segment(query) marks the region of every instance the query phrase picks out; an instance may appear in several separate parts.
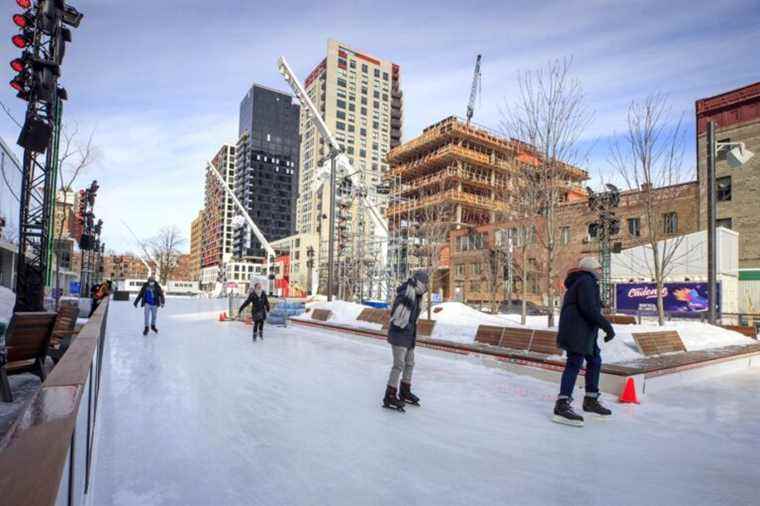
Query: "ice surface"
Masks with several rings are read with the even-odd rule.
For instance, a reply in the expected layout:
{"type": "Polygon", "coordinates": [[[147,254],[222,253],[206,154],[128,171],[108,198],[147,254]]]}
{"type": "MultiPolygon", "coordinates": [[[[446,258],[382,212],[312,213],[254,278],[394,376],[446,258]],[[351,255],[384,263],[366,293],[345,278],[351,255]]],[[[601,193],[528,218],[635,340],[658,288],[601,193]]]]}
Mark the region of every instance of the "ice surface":
{"type": "Polygon", "coordinates": [[[391,356],[386,342],[306,327],[265,327],[265,341],[252,343],[250,326],[215,321],[226,300],[174,300],[158,316],[159,335],[141,336],[143,312],[126,302],[112,302],[98,420],[92,505],[201,505],[527,505],[756,504],[760,432],[760,369],[647,396],[641,406],[610,404],[615,413],[612,421],[588,421],[583,429],[560,426],[549,421],[557,385],[508,373],[489,361],[418,348],[414,385],[424,407],[409,407],[404,415],[380,407],[391,356]]]}
{"type": "MultiPolygon", "coordinates": [[[[665,330],[674,330],[678,331],[688,351],[700,350],[735,345],[750,344],[756,341],[737,332],[695,321],[668,322],[662,328],[655,324],[633,325],[613,325],[617,337],[609,343],[604,343],[602,338],[598,341],[605,362],[615,363],[642,358],[633,338],[633,332],[647,332],[665,330]]],[[[520,325],[520,315],[486,314],[459,302],[446,302],[435,306],[431,316],[436,322],[433,332],[433,338],[466,343],[473,343],[479,325],[490,325],[547,329],[547,316],[527,316],[526,325],[520,325]]],[[[332,310],[335,316],[329,322],[379,330],[380,325],[355,320],[356,316],[366,307],[359,304],[341,301],[315,303],[309,306],[332,310]]],[[[426,310],[421,317],[427,317],[426,310]]]]}

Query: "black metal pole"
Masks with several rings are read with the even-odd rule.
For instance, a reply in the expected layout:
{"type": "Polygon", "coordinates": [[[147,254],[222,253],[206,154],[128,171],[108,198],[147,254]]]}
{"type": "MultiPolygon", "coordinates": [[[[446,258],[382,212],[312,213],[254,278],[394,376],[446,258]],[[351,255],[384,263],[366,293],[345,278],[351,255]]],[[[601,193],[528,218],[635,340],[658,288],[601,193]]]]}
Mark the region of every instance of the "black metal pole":
{"type": "Polygon", "coordinates": [[[716,215],[717,211],[716,184],[716,145],[715,132],[716,126],[715,122],[709,121],[707,127],[707,192],[708,196],[707,217],[708,265],[708,295],[709,301],[708,318],[709,324],[716,324],[717,282],[716,267],[716,258],[717,254],[716,241],[716,215]]]}

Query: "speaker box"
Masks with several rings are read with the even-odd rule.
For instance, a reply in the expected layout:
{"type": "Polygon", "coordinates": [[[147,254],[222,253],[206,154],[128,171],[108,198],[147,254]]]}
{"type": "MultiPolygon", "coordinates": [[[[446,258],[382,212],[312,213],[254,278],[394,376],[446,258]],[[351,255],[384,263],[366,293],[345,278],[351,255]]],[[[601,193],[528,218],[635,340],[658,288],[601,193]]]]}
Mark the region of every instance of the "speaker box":
{"type": "Polygon", "coordinates": [[[21,131],[17,144],[22,147],[38,153],[44,153],[48,147],[52,134],[53,128],[51,124],[39,118],[33,117],[27,119],[21,131]]]}

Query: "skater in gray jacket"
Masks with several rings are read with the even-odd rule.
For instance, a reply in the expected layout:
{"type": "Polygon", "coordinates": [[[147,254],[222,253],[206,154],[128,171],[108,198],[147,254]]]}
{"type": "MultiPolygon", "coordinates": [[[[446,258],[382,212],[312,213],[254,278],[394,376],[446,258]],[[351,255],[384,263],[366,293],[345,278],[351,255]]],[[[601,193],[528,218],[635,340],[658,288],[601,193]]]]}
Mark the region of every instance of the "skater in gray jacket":
{"type": "Polygon", "coordinates": [[[393,360],[393,365],[391,369],[383,402],[384,407],[402,410],[405,402],[419,406],[419,398],[411,392],[411,383],[414,365],[414,349],[416,345],[417,321],[421,312],[422,295],[428,290],[428,275],[423,271],[416,271],[412,277],[397,288],[397,293],[391,311],[388,334],[388,341],[391,345],[393,360]]]}

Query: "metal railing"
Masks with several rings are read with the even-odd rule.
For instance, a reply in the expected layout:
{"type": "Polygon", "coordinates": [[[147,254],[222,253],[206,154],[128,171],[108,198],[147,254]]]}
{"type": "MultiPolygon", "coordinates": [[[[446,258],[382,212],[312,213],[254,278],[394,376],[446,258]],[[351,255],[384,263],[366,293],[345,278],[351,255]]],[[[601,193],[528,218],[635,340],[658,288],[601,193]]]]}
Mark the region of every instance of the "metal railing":
{"type": "Polygon", "coordinates": [[[84,504],[91,485],[92,463],[106,335],[107,318],[109,302],[104,301],[76,337],[67,351],[39,389],[22,410],[10,430],[0,442],[0,503],[10,505],[41,506],[78,506],[84,504]]]}

